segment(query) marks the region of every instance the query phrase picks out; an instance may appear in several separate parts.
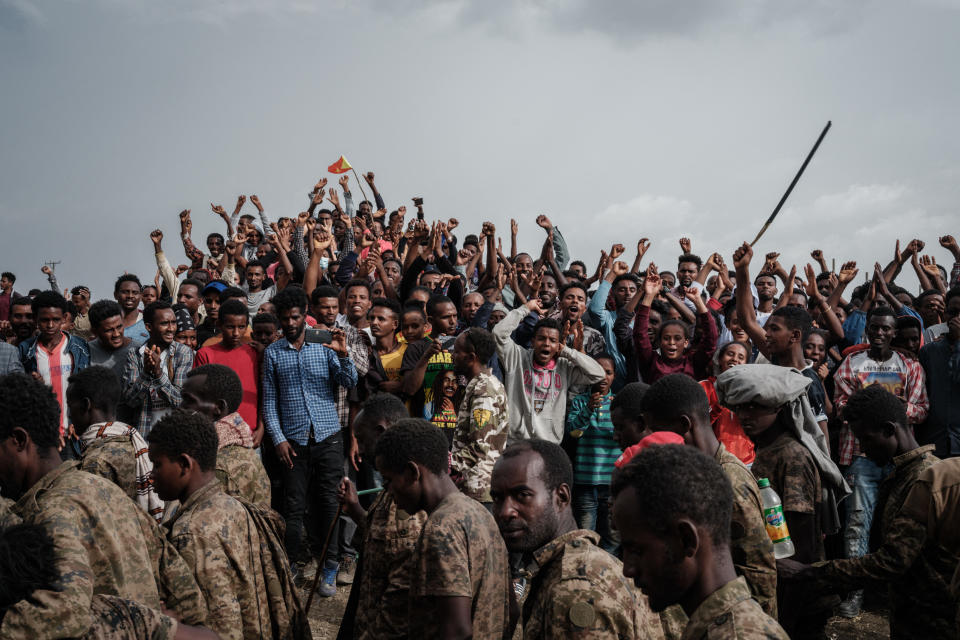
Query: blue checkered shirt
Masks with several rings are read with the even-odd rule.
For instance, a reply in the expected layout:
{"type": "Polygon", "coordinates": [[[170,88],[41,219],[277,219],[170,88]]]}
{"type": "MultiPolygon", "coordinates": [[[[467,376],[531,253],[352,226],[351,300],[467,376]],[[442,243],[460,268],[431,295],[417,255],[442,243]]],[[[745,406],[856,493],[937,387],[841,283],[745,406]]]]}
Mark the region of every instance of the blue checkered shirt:
{"type": "Polygon", "coordinates": [[[350,358],[341,358],[331,348],[315,343],[303,343],[300,350],[295,349],[284,337],[269,346],[264,352],[262,387],[262,409],[266,429],[275,445],[288,440],[305,446],[311,434],[313,441],[319,442],[342,429],[337,411],[336,397],[338,386],[353,388],[357,382],[357,372],[350,358]]]}

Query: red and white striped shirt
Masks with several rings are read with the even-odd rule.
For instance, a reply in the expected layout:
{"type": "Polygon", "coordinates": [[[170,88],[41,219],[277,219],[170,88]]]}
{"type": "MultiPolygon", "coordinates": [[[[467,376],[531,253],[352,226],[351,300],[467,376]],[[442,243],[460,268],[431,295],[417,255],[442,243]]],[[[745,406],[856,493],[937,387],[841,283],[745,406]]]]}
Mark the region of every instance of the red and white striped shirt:
{"type": "Polygon", "coordinates": [[[67,412],[67,402],[66,398],[67,380],[73,371],[73,361],[69,349],[69,340],[67,334],[62,334],[59,343],[49,350],[37,340],[36,349],[37,370],[46,385],[51,387],[57,398],[61,410],[60,425],[60,433],[64,434],[69,424],[67,412]]]}

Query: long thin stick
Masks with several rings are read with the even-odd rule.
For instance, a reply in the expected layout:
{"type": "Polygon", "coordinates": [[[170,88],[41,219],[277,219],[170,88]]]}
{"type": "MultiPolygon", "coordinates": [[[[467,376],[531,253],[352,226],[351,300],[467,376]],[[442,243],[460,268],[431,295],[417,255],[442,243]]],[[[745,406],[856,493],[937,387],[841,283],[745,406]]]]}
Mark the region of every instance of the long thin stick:
{"type": "Polygon", "coordinates": [[[754,240],[750,244],[751,248],[760,238],[765,232],[774,220],[795,186],[804,172],[808,164],[816,152],[825,136],[831,127],[832,122],[828,121],[808,155],[772,213],[766,221],[754,240]]]}
{"type": "MultiPolygon", "coordinates": [[[[352,171],[358,183],[358,185],[364,197],[364,200],[369,200],[369,199],[366,195],[364,190],[362,186],[362,182],[357,174],[356,170],[352,167],[351,166],[351,171],[352,171]]],[[[359,209],[359,204],[358,207],[359,209]]]]}
{"type": "Polygon", "coordinates": [[[317,564],[316,573],[308,598],[304,611],[309,612],[316,590],[322,577],[323,569],[322,565],[330,542],[332,534],[342,511],[342,504],[338,506],[336,514],[327,533],[322,552],[317,557],[317,564]]]}

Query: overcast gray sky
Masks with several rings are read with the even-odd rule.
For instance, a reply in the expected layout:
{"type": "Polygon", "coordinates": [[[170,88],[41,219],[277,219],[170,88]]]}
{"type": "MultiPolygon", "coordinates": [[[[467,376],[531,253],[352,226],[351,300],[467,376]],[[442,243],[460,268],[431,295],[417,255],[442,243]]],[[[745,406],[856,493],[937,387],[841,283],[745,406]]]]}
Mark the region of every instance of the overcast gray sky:
{"type": "MultiPolygon", "coordinates": [[[[18,273],[18,290],[43,285],[42,260],[57,257],[62,285],[89,284],[96,298],[110,297],[113,279],[126,269],[150,281],[155,271],[148,231],[162,227],[173,264],[184,261],[177,237],[179,210],[193,209],[195,239],[222,226],[209,210],[211,200],[230,208],[238,193],[258,194],[273,217],[301,212],[308,188],[342,152],[359,171],[373,170],[391,209],[417,195],[425,197],[428,217],[458,217],[461,237],[489,218],[506,236],[511,216],[521,221],[520,246],[537,249],[543,238],[533,219],[543,211],[565,233],[574,255],[594,264],[601,248],[623,241],[631,261],[638,237],[652,238],[651,258],[673,270],[680,235],[689,235],[701,255],[717,249],[728,259],[738,241],[752,238],[777,201],[828,118],[835,125],[759,251],[781,249],[785,264],[807,262],[810,248],[821,247],[829,259],[857,259],[862,267],[892,257],[894,240],[920,235],[941,263],[949,262],[935,236],[960,232],[957,203],[960,192],[960,73],[960,4],[956,0],[807,2],[728,1],[478,0],[167,0],[0,0],[0,220],[0,268],[18,273]]],[[[915,288],[916,279],[908,272],[901,283],[915,288]]]]}

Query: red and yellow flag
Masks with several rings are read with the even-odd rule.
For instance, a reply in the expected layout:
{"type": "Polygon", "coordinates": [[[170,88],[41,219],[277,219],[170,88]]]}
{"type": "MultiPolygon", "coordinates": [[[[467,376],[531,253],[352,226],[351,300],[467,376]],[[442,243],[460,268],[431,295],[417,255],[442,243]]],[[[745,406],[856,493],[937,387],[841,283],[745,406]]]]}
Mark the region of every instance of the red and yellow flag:
{"type": "Polygon", "coordinates": [[[339,174],[344,173],[352,169],[352,167],[345,158],[342,154],[339,159],[328,167],[328,172],[335,174],[339,174]]]}

